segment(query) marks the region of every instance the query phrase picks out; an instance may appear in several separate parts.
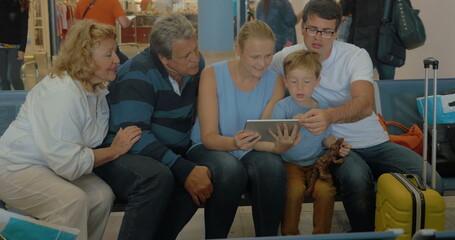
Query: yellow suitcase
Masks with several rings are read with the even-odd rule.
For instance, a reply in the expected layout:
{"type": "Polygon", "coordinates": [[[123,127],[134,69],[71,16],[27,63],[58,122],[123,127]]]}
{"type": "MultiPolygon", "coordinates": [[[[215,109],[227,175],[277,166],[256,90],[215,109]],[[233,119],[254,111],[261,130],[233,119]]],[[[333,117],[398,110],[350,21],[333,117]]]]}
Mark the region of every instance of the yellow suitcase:
{"type": "Polygon", "coordinates": [[[387,173],[381,175],[378,180],[376,200],[375,231],[385,231],[389,229],[393,229],[400,228],[404,230],[404,234],[400,235],[397,239],[402,240],[406,240],[411,239],[415,232],[421,229],[434,229],[438,231],[444,231],[445,225],[445,203],[443,197],[433,189],[430,188],[420,181],[420,178],[411,174],[387,173]]]}
{"type": "MultiPolygon", "coordinates": [[[[410,240],[418,229],[434,229],[438,231],[444,231],[445,225],[445,203],[443,197],[437,192],[434,189],[436,185],[436,161],[432,163],[431,176],[431,188],[421,181],[421,178],[410,174],[388,173],[381,175],[378,180],[376,200],[375,231],[383,231],[393,228],[400,228],[404,230],[404,234],[400,235],[397,239],[404,240],[410,240]]],[[[433,58],[427,58],[423,60],[425,71],[425,95],[424,118],[424,136],[423,163],[427,161],[428,143],[428,84],[429,86],[428,73],[429,67],[432,66],[434,70],[434,78],[433,95],[437,96],[437,70],[439,65],[439,61],[433,58]]],[[[432,131],[433,135],[431,153],[432,159],[436,159],[436,139],[437,133],[436,122],[436,115],[434,111],[433,116],[433,127],[432,131]]],[[[423,166],[422,179],[426,179],[426,168],[423,166]]],[[[435,101],[432,109],[436,109],[435,101]]]]}

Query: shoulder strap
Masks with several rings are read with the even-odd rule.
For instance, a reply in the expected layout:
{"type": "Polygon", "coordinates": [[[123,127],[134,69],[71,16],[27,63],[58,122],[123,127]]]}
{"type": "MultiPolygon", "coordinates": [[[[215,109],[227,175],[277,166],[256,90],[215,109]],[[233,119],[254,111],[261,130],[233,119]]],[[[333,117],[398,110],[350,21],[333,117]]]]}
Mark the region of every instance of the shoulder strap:
{"type": "Polygon", "coordinates": [[[384,1],[384,5],[383,14],[381,20],[382,23],[389,22],[390,22],[390,12],[392,8],[392,1],[394,0],[386,0],[384,1]]]}
{"type": "Polygon", "coordinates": [[[394,126],[402,130],[402,131],[406,133],[407,132],[411,129],[407,127],[400,123],[392,121],[387,121],[385,122],[387,126],[388,125],[394,126]]]}
{"type": "Polygon", "coordinates": [[[92,0],[90,4],[88,6],[84,12],[82,16],[82,19],[85,18],[86,15],[90,8],[91,9],[92,8],[96,0],[92,0]]]}
{"type": "Polygon", "coordinates": [[[386,121],[381,114],[377,113],[376,115],[377,115],[379,123],[380,123],[386,132],[388,132],[387,127],[388,126],[394,126],[398,128],[404,132],[405,133],[409,131],[411,129],[407,127],[400,123],[392,121],[386,121]]]}

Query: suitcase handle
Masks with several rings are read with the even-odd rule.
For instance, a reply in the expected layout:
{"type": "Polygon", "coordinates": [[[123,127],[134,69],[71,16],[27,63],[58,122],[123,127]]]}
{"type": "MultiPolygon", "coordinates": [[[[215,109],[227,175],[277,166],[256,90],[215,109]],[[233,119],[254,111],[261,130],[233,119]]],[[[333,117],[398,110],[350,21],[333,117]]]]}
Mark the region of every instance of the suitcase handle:
{"type": "MultiPolygon", "coordinates": [[[[428,90],[429,86],[428,78],[429,78],[428,74],[428,70],[431,64],[434,70],[433,93],[434,98],[435,100],[437,95],[437,71],[439,67],[439,61],[432,57],[424,59],[423,64],[424,62],[425,76],[425,94],[424,117],[423,127],[424,129],[424,140],[422,164],[422,177],[426,183],[426,164],[428,148],[428,102],[428,90]]],[[[437,146],[436,139],[437,134],[436,125],[436,102],[434,99],[433,103],[433,127],[432,131],[433,137],[432,141],[431,158],[436,160],[436,144],[437,146]]],[[[431,164],[431,186],[434,190],[436,187],[436,161],[433,161],[433,164],[431,164]]]]}
{"type": "Polygon", "coordinates": [[[425,185],[421,179],[420,177],[419,177],[415,174],[403,174],[407,177],[406,178],[410,179],[414,179],[417,184],[417,187],[421,190],[423,191],[426,190],[426,186],[425,185]]]}
{"type": "Polygon", "coordinates": [[[424,68],[429,68],[430,65],[434,66],[433,67],[433,69],[438,69],[439,63],[439,61],[432,57],[431,57],[424,59],[424,68]]]}

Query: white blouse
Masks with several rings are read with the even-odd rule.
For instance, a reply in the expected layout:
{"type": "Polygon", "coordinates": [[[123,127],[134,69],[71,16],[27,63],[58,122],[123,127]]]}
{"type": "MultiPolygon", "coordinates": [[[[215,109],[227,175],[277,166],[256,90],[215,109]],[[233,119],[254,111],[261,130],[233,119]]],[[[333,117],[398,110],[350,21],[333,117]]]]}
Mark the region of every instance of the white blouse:
{"type": "Polygon", "coordinates": [[[25,102],[22,106],[18,115],[0,139],[0,165],[11,170],[17,170],[25,168],[30,165],[41,165],[49,167],[58,175],[71,181],[76,179],[83,175],[91,172],[94,164],[94,155],[92,149],[101,144],[108,131],[109,110],[106,98],[108,90],[100,90],[95,94],[85,91],[79,81],[72,80],[67,74],[63,78],[47,76],[32,89],[28,94],[25,102]]]}

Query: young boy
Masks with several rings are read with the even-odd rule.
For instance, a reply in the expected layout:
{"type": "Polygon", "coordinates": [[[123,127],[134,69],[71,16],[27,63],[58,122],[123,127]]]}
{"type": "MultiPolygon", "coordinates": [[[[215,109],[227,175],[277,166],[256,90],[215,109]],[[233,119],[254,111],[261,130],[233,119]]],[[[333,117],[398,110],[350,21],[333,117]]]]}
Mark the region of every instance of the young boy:
{"type": "MultiPolygon", "coordinates": [[[[313,135],[302,127],[298,136],[293,128],[288,134],[288,128],[284,126],[284,133],[272,134],[276,142],[260,142],[255,145],[255,149],[259,151],[266,151],[281,154],[287,173],[287,187],[285,207],[281,225],[282,235],[299,235],[299,223],[302,203],[310,181],[313,168],[317,160],[324,153],[324,147],[328,147],[337,140],[331,133],[330,126],[325,133],[317,136],[313,135]]],[[[324,103],[319,103],[311,97],[314,89],[318,85],[320,80],[321,64],[317,53],[300,50],[292,53],[285,58],[283,65],[285,80],[290,96],[283,99],[275,105],[272,115],[273,119],[281,119],[300,118],[302,114],[314,108],[328,108],[324,103]]],[[[327,181],[317,179],[312,196],[314,203],[313,228],[313,234],[330,233],[336,190],[331,179],[327,181]]],[[[351,146],[343,142],[339,155],[343,157],[349,153],[351,146]]]]}

